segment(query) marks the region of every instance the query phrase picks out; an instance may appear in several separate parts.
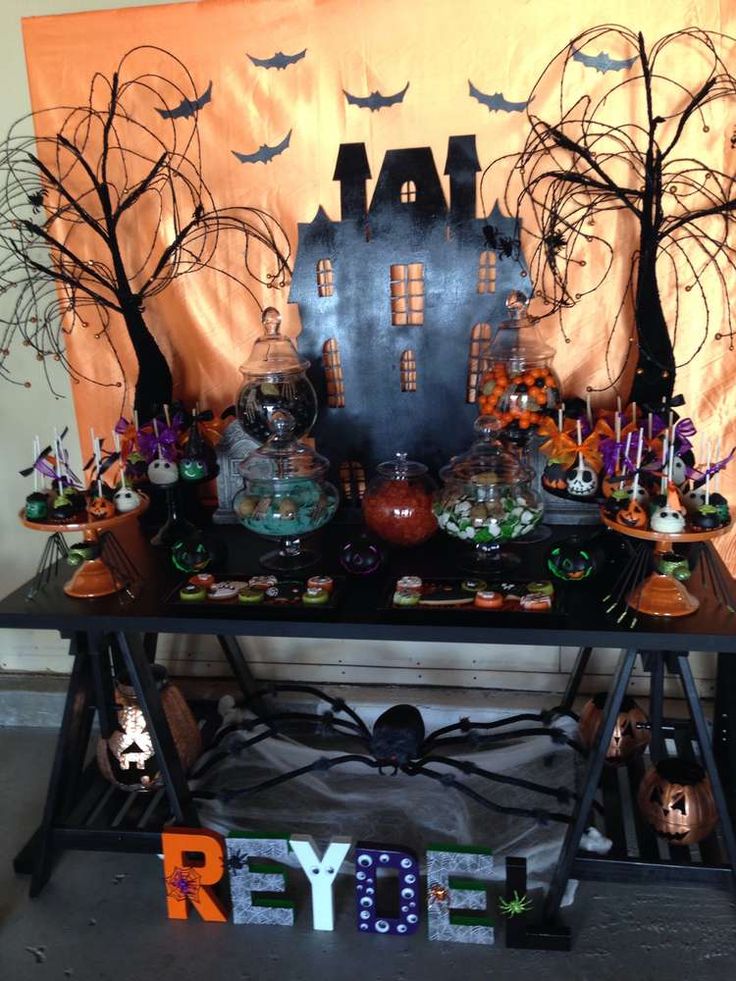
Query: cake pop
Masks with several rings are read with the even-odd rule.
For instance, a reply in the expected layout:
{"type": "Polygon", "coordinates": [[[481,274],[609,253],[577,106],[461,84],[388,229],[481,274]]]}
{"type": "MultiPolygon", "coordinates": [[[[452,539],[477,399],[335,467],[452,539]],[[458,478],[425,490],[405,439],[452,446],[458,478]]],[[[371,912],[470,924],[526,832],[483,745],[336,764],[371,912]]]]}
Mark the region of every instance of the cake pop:
{"type": "Polygon", "coordinates": [[[665,506],[657,509],[651,514],[650,525],[652,530],[660,533],[675,534],[685,532],[685,513],[675,483],[670,483],[665,506]]]}

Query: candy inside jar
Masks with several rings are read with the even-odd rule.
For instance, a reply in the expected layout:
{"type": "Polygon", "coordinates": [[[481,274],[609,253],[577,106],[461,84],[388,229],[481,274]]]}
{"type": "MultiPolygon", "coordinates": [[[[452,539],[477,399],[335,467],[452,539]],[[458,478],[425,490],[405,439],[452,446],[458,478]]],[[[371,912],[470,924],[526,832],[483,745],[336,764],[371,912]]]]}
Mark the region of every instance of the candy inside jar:
{"type": "Polygon", "coordinates": [[[274,412],[287,411],[293,419],[293,438],[298,439],[308,433],[314,423],[317,413],[317,400],[315,391],[306,374],[310,362],[300,357],[289,337],[281,334],[281,316],[275,308],[269,306],[262,315],[263,335],[256,340],[247,361],[240,369],[244,377],[244,383],[237,397],[237,417],[245,432],[258,442],[263,443],[272,433],[270,420],[274,412]]]}
{"type": "Polygon", "coordinates": [[[480,374],[476,400],[481,414],[495,416],[508,436],[521,435],[537,427],[544,414],[551,410],[558,404],[560,396],[560,383],[550,366],[555,350],[542,341],[537,328],[527,315],[526,307],[528,300],[521,291],[512,291],[505,302],[511,316],[500,324],[490,343],[490,349],[481,359],[484,367],[480,374]]]}
{"type": "Polygon", "coordinates": [[[302,443],[294,439],[294,418],[287,412],[279,410],[273,413],[269,421],[273,433],[265,444],[248,455],[239,468],[246,486],[235,497],[233,507],[241,523],[253,533],[282,540],[280,548],[263,556],[260,561],[266,568],[278,570],[296,569],[315,563],[320,556],[315,550],[303,548],[302,537],[319,529],[334,516],[338,503],[338,491],[324,479],[329,465],[327,460],[302,443]]]}
{"type": "Polygon", "coordinates": [[[387,461],[378,465],[377,474],[369,484],[363,499],[363,515],[367,527],[381,539],[395,545],[408,547],[422,544],[438,529],[433,507],[434,484],[427,474],[427,467],[420,463],[408,460],[406,453],[397,453],[395,461],[387,461]]]}
{"type": "Polygon", "coordinates": [[[523,464],[516,451],[505,446],[499,439],[500,423],[495,417],[482,416],[474,423],[478,438],[467,452],[453,459],[450,464],[440,471],[443,487],[437,496],[434,509],[440,529],[453,537],[472,543],[475,549],[474,563],[480,566],[498,561],[500,554],[498,546],[502,543],[529,537],[544,516],[541,500],[532,487],[533,471],[523,464]]]}

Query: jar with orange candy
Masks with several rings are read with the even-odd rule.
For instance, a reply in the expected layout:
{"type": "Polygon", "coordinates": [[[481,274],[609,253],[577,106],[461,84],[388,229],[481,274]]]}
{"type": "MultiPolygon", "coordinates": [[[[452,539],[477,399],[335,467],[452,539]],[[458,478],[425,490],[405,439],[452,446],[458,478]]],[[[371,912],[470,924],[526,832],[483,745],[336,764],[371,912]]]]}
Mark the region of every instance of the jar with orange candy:
{"type": "Polygon", "coordinates": [[[535,324],[527,315],[527,298],[521,291],[512,291],[505,302],[510,316],[499,325],[491,342],[489,351],[479,378],[477,401],[480,415],[491,415],[497,418],[507,436],[520,438],[536,429],[542,417],[557,406],[560,399],[560,383],[550,365],[556,351],[543,341],[535,324]]]}

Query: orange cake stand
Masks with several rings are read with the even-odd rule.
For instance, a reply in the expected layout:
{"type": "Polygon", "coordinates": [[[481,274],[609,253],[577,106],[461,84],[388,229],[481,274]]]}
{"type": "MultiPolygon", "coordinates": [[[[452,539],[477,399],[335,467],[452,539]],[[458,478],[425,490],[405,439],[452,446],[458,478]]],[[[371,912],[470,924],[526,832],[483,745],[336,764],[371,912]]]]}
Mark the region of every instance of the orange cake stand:
{"type": "MultiPolygon", "coordinates": [[[[96,558],[84,560],[63,588],[67,595],[77,598],[95,598],[113,594],[124,588],[125,583],[120,581],[101,554],[96,558]]],[[[150,504],[148,496],[140,492],[141,504],[133,511],[116,514],[109,518],[85,522],[55,523],[28,520],[22,510],[19,515],[22,525],[33,530],[49,533],[72,533],[81,532],[85,542],[99,544],[100,534],[122,526],[143,514],[150,504]]]]}
{"type": "MultiPolygon", "coordinates": [[[[692,614],[699,608],[700,602],[686,588],[684,584],[670,575],[655,571],[634,588],[626,599],[629,607],[643,614],[661,617],[677,617],[692,614]]],[[[600,517],[606,526],[619,533],[632,538],[653,542],[655,558],[668,552],[675,544],[701,542],[716,538],[731,530],[734,518],[732,513],[730,523],[717,529],[668,534],[654,531],[627,527],[617,523],[602,513],[600,517]]]]}

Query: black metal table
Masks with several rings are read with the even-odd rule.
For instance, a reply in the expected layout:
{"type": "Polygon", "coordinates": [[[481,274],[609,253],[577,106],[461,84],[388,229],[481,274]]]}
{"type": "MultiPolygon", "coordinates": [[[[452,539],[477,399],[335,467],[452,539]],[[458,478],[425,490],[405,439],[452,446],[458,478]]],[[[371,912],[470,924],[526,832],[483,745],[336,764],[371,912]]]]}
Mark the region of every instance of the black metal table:
{"type": "MultiPolygon", "coordinates": [[[[612,532],[602,532],[600,542],[608,559],[595,581],[559,586],[559,609],[552,614],[498,613],[488,618],[469,616],[461,611],[395,610],[389,607],[390,590],[398,575],[410,573],[425,577],[458,575],[462,565],[463,547],[439,535],[421,548],[390,554],[378,575],[348,579],[336,609],[273,611],[232,606],[187,608],[164,601],[183,576],[170,565],[167,553],[149,547],[140,530],[134,527],[125,543],[142,574],[143,585],[137,597],[115,596],[90,601],[67,598],[62,589],[63,573],[30,601],[23,586],[0,602],[0,627],[54,630],[69,639],[74,662],[42,822],[14,862],[17,871],[31,874],[31,895],[37,895],[49,878],[55,853],[67,848],[160,852],[160,831],[167,822],[197,827],[198,815],[177,755],[151,670],[158,633],[216,635],[242,692],[251,696],[257,687],[237,638],[244,636],[310,637],[367,640],[444,641],[450,643],[576,646],[580,651],[561,706],[571,708],[593,647],[614,647],[623,649],[604,708],[600,737],[585,763],[585,776],[544,906],[544,924],[555,924],[568,878],[686,879],[734,886],[736,843],[729,808],[736,783],[736,657],[736,618],[699,590],[697,574],[691,587],[702,603],[695,615],[671,620],[641,616],[634,631],[605,617],[601,600],[620,560],[621,540],[612,532]],[[670,846],[668,857],[660,855],[650,829],[637,820],[637,855],[632,855],[624,840],[621,812],[604,767],[605,753],[638,654],[651,678],[652,759],[664,754],[667,722],[662,716],[664,673],[669,670],[680,678],[692,719],[692,736],[711,779],[720,819],[720,836],[712,835],[700,847],[700,861],[694,861],[687,849],[670,846]],[[95,710],[102,735],[109,735],[115,726],[112,691],[116,664],[125,668],[144,711],[163,778],[163,790],[153,797],[116,791],[86,761],[95,710]],[[718,651],[717,698],[711,742],[687,656],[692,650],[718,651]],[[602,787],[607,833],[615,842],[611,854],[602,858],[578,851],[598,788],[602,787]]],[[[265,545],[237,527],[223,526],[210,532],[227,551],[219,570],[242,575],[262,572],[257,560],[265,545]]],[[[316,572],[339,573],[339,552],[357,529],[333,523],[322,535],[323,559],[316,572]]],[[[521,563],[509,577],[542,578],[547,543],[517,548],[521,563]]],[[[693,754],[693,739],[677,729],[678,753],[693,754]]],[[[629,773],[633,794],[641,774],[633,765],[629,773]]],[[[561,539],[570,535],[570,528],[556,528],[552,534],[561,539]]]]}

